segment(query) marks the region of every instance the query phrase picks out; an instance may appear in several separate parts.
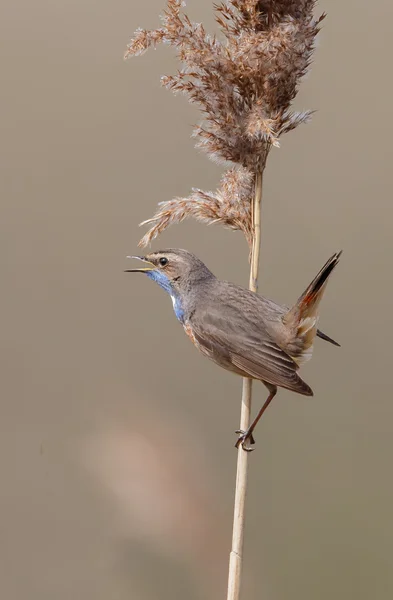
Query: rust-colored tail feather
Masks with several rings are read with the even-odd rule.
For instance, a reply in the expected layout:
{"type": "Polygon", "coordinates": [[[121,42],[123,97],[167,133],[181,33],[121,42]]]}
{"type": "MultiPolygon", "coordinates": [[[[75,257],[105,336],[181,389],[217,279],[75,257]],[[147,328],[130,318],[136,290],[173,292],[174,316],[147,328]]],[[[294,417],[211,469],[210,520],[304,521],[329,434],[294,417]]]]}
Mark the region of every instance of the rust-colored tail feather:
{"type": "Polygon", "coordinates": [[[316,335],[318,335],[329,342],[339,345],[331,339],[317,330],[318,314],[318,308],[324,292],[328,278],[338,263],[341,255],[341,251],[331,256],[289,312],[284,316],[284,322],[293,332],[292,346],[290,354],[299,365],[311,358],[313,342],[316,335]]]}
{"type": "Polygon", "coordinates": [[[297,303],[298,307],[303,310],[318,301],[318,304],[322,296],[327,281],[334,268],[335,268],[339,261],[342,251],[334,254],[325,264],[306,290],[299,299],[297,303]]]}

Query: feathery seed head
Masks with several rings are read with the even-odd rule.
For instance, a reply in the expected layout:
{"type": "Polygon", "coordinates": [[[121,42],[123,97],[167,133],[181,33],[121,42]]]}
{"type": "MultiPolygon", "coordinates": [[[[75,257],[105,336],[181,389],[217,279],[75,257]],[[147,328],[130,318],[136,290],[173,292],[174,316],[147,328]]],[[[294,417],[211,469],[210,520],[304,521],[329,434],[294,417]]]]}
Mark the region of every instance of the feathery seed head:
{"type": "Polygon", "coordinates": [[[180,0],[168,0],[162,19],[162,27],[151,31],[138,29],[127,48],[126,57],[140,55],[150,47],[162,42],[175,46],[181,67],[177,74],[163,77],[162,84],[174,92],[182,92],[201,110],[203,122],[194,129],[195,144],[216,160],[233,162],[236,166],[224,176],[219,189],[215,194],[194,190],[189,198],[176,199],[162,203],[154,218],[146,221],[152,227],[142,240],[142,245],[147,244],[169,225],[190,216],[209,223],[220,222],[229,227],[242,230],[250,243],[251,221],[251,202],[256,168],[259,163],[264,166],[271,146],[279,146],[279,137],[310,118],[312,112],[294,113],[289,108],[296,94],[300,80],[307,71],[311,62],[315,39],[325,14],[318,19],[313,18],[314,0],[227,0],[215,6],[216,20],[223,35],[222,40],[206,32],[202,24],[193,22],[180,10],[185,3],[180,0]],[[229,198],[229,186],[236,197],[229,198]]]}

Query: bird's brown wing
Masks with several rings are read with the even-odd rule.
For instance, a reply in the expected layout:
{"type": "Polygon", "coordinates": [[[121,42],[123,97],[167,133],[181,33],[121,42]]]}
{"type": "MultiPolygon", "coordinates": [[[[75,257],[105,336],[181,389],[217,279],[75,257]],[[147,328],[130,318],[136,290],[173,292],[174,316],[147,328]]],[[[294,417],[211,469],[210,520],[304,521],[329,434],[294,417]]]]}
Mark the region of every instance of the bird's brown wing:
{"type": "Polygon", "coordinates": [[[250,329],[245,322],[247,318],[235,325],[233,320],[225,320],[211,309],[208,313],[204,312],[203,319],[193,319],[192,330],[195,340],[204,352],[219,364],[229,361],[236,371],[240,371],[249,376],[305,395],[312,395],[312,390],[297,374],[298,366],[289,355],[284,352],[272,339],[262,326],[250,333],[250,329]]]}

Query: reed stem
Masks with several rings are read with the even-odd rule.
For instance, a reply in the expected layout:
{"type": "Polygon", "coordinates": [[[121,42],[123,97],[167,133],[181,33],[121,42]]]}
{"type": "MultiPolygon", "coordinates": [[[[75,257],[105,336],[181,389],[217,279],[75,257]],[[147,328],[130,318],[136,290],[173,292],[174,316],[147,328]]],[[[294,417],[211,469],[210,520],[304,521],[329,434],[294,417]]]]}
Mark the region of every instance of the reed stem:
{"type": "MultiPolygon", "coordinates": [[[[240,444],[238,453],[234,509],[232,544],[229,562],[228,591],[227,600],[239,600],[241,583],[243,556],[243,549],[245,522],[245,507],[247,488],[248,466],[249,453],[244,451],[240,444]]],[[[260,251],[261,231],[261,210],[263,173],[266,161],[266,155],[261,161],[256,173],[255,182],[255,191],[253,201],[253,242],[252,246],[249,285],[251,291],[257,292],[260,251]]],[[[244,431],[249,427],[250,421],[252,394],[252,379],[243,378],[242,398],[240,424],[240,429],[244,431]]]]}

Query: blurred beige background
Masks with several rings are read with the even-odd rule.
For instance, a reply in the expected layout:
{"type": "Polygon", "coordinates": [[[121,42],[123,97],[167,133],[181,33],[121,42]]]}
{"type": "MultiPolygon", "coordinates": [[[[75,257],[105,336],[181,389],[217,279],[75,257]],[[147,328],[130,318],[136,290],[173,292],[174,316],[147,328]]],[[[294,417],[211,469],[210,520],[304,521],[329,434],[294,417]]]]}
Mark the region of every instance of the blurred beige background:
{"type": "MultiPolygon", "coordinates": [[[[177,68],[170,49],[162,47],[126,64],[121,57],[136,26],[155,27],[164,1],[25,0],[3,3],[1,23],[1,264],[2,282],[0,464],[0,594],[8,600],[147,600],[185,597],[191,600],[224,598],[231,529],[236,452],[233,447],[239,416],[240,381],[197,354],[173,316],[169,298],[149,280],[122,273],[142,234],[137,223],[152,215],[158,201],[187,193],[191,186],[214,190],[222,170],[193,149],[191,126],[199,117],[185,100],[161,89],[158,77],[177,68]]],[[[302,86],[297,107],[319,109],[312,123],[287,136],[269,159],[264,192],[261,291],[279,301],[293,302],[331,253],[343,247],[344,255],[324,298],[321,327],[343,344],[340,350],[318,340],[314,358],[302,373],[316,393],[312,400],[282,391],[257,430],[257,450],[251,457],[245,556],[244,598],[273,600],[390,599],[393,594],[393,421],[391,347],[392,248],[391,49],[393,8],[389,0],[351,3],[324,0],[317,8],[328,12],[311,72],[302,86]]],[[[247,247],[240,234],[190,222],[168,230],[153,247],[184,247],[198,254],[218,276],[247,284],[247,247]]],[[[213,28],[211,0],[189,0],[188,14],[213,28]]],[[[255,385],[254,410],[264,401],[265,389],[255,385]]]]}

